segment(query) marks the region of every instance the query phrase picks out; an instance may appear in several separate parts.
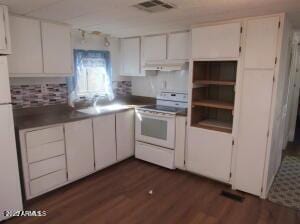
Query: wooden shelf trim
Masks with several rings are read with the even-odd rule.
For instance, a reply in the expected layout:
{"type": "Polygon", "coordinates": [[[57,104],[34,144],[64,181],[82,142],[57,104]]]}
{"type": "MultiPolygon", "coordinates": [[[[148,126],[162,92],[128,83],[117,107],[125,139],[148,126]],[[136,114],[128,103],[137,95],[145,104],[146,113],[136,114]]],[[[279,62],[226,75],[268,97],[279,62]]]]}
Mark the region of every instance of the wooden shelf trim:
{"type": "Polygon", "coordinates": [[[193,101],[192,105],[195,106],[201,106],[215,108],[231,110],[233,110],[234,106],[233,103],[221,101],[213,100],[200,100],[196,101],[193,101]]]}
{"type": "Polygon", "coordinates": [[[230,122],[225,122],[209,119],[201,121],[196,124],[195,124],[191,126],[202,128],[218,131],[229,133],[232,133],[232,123],[230,122]]]}
{"type": "Polygon", "coordinates": [[[194,85],[223,85],[234,86],[236,82],[234,81],[218,80],[198,80],[194,82],[194,85]]]}

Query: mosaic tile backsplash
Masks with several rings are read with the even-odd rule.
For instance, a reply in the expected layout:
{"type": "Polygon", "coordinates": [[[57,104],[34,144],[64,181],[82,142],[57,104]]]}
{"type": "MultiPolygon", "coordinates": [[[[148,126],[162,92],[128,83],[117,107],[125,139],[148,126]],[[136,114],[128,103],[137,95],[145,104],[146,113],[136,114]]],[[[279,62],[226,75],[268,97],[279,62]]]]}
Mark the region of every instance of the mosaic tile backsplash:
{"type": "Polygon", "coordinates": [[[131,95],[132,93],[132,85],[131,81],[115,81],[117,82],[113,82],[112,85],[114,93],[117,96],[122,96],[131,95]]]}
{"type": "MultiPolygon", "coordinates": [[[[11,93],[12,101],[14,109],[21,108],[25,108],[42,106],[60,104],[64,104],[68,103],[68,95],[67,84],[44,84],[44,91],[42,91],[42,85],[38,84],[24,85],[11,85],[11,93]]],[[[122,96],[131,95],[132,89],[131,85],[131,81],[114,81],[112,85],[115,96],[122,96]]]]}
{"type": "Polygon", "coordinates": [[[42,85],[36,84],[31,85],[11,85],[11,93],[12,101],[14,109],[19,108],[23,108],[43,106],[48,105],[61,104],[65,104],[68,102],[67,85],[65,84],[45,84],[44,92],[42,89],[42,85]]]}

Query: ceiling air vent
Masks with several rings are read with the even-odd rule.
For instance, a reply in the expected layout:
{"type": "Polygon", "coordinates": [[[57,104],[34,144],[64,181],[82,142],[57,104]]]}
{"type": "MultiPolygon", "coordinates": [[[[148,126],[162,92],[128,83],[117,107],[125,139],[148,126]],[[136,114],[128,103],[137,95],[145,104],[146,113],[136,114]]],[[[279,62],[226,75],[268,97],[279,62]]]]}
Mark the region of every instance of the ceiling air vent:
{"type": "Polygon", "coordinates": [[[141,3],[134,5],[133,6],[141,10],[153,13],[156,12],[160,12],[168,10],[175,8],[175,5],[162,1],[158,0],[152,0],[148,1],[142,2],[141,3]]]}

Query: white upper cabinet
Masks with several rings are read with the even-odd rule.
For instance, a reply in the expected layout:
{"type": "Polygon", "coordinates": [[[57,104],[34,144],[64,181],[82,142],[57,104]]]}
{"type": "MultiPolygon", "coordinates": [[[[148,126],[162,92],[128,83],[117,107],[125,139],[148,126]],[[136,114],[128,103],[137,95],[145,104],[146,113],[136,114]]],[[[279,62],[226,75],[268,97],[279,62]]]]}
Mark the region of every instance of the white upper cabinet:
{"type": "Polygon", "coordinates": [[[10,77],[39,77],[62,76],[67,76],[72,75],[72,60],[71,37],[70,38],[71,31],[70,27],[66,25],[47,22],[25,17],[10,15],[10,22],[12,41],[12,49],[13,53],[8,60],[10,77]]]}
{"type": "Polygon", "coordinates": [[[109,166],[117,162],[116,139],[115,114],[110,114],[108,115],[100,116],[96,118],[93,119],[94,140],[95,162],[95,166],[96,170],[99,170],[109,166]]]}
{"type": "Polygon", "coordinates": [[[72,74],[72,64],[71,36],[71,28],[68,26],[46,22],[41,22],[42,32],[42,42],[43,48],[44,70],[45,73],[60,74],[72,74]]]}
{"type": "Polygon", "coordinates": [[[0,4],[0,54],[11,54],[10,34],[9,25],[8,14],[8,10],[7,6],[1,6],[0,4]]]}
{"type": "Polygon", "coordinates": [[[43,66],[41,36],[40,21],[33,19],[23,17],[15,16],[10,16],[10,23],[12,46],[12,50],[13,54],[8,57],[9,71],[11,75],[14,74],[29,73],[27,74],[39,73],[39,74],[43,73],[43,66]]]}
{"type": "Polygon", "coordinates": [[[84,120],[65,124],[65,138],[67,161],[68,176],[69,180],[75,180],[87,175],[94,171],[94,155],[93,138],[92,119],[84,120]]]}
{"type": "Polygon", "coordinates": [[[228,24],[214,25],[195,28],[192,31],[192,59],[207,59],[228,58],[239,58],[239,53],[241,30],[241,23],[230,23],[228,24]]]}
{"type": "Polygon", "coordinates": [[[144,37],[142,41],[143,51],[143,59],[145,63],[150,62],[150,63],[153,62],[162,61],[167,59],[167,35],[163,34],[165,35],[148,36],[144,37]]]}
{"type": "Polygon", "coordinates": [[[245,68],[268,69],[273,69],[275,65],[276,52],[277,48],[278,33],[279,27],[279,20],[280,20],[279,16],[274,16],[274,17],[251,19],[247,20],[246,31],[246,38],[245,61],[245,68]]]}
{"type": "Polygon", "coordinates": [[[141,75],[141,69],[140,71],[141,62],[140,64],[141,54],[141,42],[139,37],[135,37],[137,38],[131,38],[121,39],[121,75],[126,76],[137,76],[141,75]]]}
{"type": "Polygon", "coordinates": [[[130,157],[134,155],[134,125],[135,111],[133,110],[127,110],[129,111],[121,112],[116,114],[116,129],[117,149],[117,160],[119,161],[130,157]]]}
{"type": "Polygon", "coordinates": [[[190,33],[188,32],[181,32],[177,33],[173,33],[169,34],[168,39],[168,52],[167,56],[169,60],[188,60],[189,58],[189,46],[190,40],[189,42],[190,33]]]}

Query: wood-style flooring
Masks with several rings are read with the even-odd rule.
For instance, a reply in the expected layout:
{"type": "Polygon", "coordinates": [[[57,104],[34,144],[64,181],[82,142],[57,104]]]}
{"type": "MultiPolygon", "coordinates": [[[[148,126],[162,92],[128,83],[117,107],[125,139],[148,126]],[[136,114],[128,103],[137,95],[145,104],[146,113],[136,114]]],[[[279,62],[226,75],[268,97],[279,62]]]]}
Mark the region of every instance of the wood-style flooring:
{"type": "Polygon", "coordinates": [[[284,207],[272,203],[247,194],[239,193],[246,198],[242,203],[227,198],[220,195],[221,190],[230,190],[229,186],[196,175],[181,171],[172,171],[134,159],[130,159],[106,169],[84,179],[45,195],[28,203],[27,210],[47,210],[48,214],[44,217],[19,217],[6,221],[7,224],[15,224],[19,223],[26,224],[77,224],[81,223],[90,224],[142,223],[183,224],[211,224],[216,223],[227,224],[300,224],[300,212],[284,207]],[[148,193],[151,189],[153,191],[152,195],[148,193]]]}

